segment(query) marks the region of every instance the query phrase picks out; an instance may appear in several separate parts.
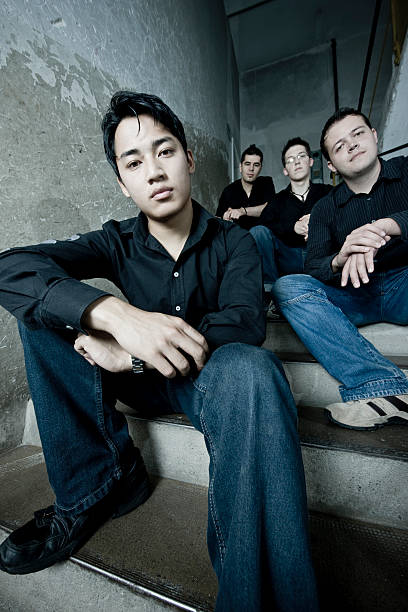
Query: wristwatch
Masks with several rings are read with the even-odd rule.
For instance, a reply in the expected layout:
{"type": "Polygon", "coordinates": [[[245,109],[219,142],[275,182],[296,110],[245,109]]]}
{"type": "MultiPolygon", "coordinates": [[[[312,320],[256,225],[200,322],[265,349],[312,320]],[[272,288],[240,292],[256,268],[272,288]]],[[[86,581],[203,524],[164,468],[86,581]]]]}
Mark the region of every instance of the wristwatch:
{"type": "Polygon", "coordinates": [[[144,372],[144,363],[141,359],[134,357],[136,356],[131,355],[132,371],[133,374],[143,374],[144,372]]]}

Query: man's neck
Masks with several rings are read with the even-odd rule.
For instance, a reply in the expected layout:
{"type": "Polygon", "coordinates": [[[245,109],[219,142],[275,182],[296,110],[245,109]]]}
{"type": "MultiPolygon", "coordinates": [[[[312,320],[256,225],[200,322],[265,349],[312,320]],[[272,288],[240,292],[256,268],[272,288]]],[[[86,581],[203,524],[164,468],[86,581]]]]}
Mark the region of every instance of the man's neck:
{"type": "Polygon", "coordinates": [[[148,218],[148,227],[150,234],[156,238],[168,252],[176,262],[190,233],[193,217],[193,210],[191,198],[189,204],[182,209],[178,214],[165,220],[156,221],[158,220],[148,218]]]}
{"type": "Polygon", "coordinates": [[[373,167],[365,171],[361,176],[357,176],[350,178],[343,177],[345,182],[351,191],[358,193],[369,193],[374,185],[378,179],[381,169],[381,164],[378,158],[376,158],[376,162],[373,167]]]}
{"type": "Polygon", "coordinates": [[[241,182],[242,186],[248,197],[249,197],[252,190],[253,184],[254,183],[249,183],[245,181],[241,178],[241,182]]]}
{"type": "Polygon", "coordinates": [[[292,193],[298,196],[304,195],[308,190],[310,186],[310,177],[308,176],[303,179],[298,181],[294,181],[292,180],[290,181],[290,185],[292,193]]]}

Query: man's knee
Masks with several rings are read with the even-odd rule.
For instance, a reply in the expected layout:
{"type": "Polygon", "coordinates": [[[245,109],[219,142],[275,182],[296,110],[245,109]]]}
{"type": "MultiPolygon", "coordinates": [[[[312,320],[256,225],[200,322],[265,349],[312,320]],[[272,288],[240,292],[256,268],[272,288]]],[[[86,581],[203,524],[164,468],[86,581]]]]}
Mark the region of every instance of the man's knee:
{"type": "Polygon", "coordinates": [[[309,275],[301,274],[292,274],[279,278],[274,285],[272,292],[277,303],[281,304],[285,302],[296,298],[319,289],[324,289],[323,283],[309,275]]]}
{"type": "Polygon", "coordinates": [[[285,384],[286,380],[282,364],[278,357],[272,352],[262,348],[240,343],[233,343],[224,345],[216,350],[213,354],[210,361],[211,367],[216,374],[217,379],[223,384],[225,389],[228,385],[235,389],[240,388],[244,392],[253,393],[255,389],[261,390],[268,387],[271,383],[276,385],[285,384]]]}

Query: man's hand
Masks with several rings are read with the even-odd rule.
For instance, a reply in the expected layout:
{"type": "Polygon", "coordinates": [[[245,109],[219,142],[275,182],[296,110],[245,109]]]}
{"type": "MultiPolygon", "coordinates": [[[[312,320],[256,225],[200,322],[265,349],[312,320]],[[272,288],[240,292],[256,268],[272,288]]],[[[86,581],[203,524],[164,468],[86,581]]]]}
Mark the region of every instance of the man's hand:
{"type": "Polygon", "coordinates": [[[226,212],[224,213],[223,218],[224,220],[228,220],[232,221],[233,220],[237,220],[242,216],[246,214],[246,213],[243,207],[242,207],[238,209],[228,208],[226,212]]]}
{"type": "Polygon", "coordinates": [[[369,282],[368,274],[374,272],[374,258],[377,253],[378,249],[385,245],[393,236],[400,235],[401,231],[399,225],[392,219],[388,218],[384,218],[357,228],[348,235],[340,251],[332,261],[332,268],[335,273],[342,268],[341,286],[346,286],[349,278],[355,288],[360,288],[360,280],[365,284],[369,282]]]}
{"type": "Polygon", "coordinates": [[[304,240],[307,241],[308,235],[308,228],[310,216],[310,214],[306,214],[308,215],[304,215],[295,223],[294,228],[295,233],[304,237],[304,240]]]}
{"type": "Polygon", "coordinates": [[[186,322],[180,318],[159,313],[143,311],[112,296],[107,296],[93,303],[86,311],[83,318],[83,325],[88,328],[105,331],[112,336],[123,350],[128,354],[136,356],[169,378],[175,377],[177,371],[186,376],[190,370],[190,364],[185,355],[191,357],[199,371],[204,367],[208,353],[208,346],[204,337],[186,322]]]}
{"type": "Polygon", "coordinates": [[[109,334],[105,332],[93,330],[90,335],[79,333],[74,345],[74,349],[82,356],[93,366],[98,365],[102,368],[111,372],[116,372],[130,371],[132,366],[130,354],[123,349],[115,339],[109,334]]]}

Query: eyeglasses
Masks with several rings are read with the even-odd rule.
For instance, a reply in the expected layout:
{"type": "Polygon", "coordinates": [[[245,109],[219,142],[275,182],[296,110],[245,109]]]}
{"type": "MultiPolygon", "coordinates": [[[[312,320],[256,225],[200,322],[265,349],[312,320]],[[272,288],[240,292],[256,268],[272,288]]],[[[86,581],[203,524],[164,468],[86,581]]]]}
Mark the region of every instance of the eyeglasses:
{"type": "Polygon", "coordinates": [[[309,155],[306,153],[300,153],[295,156],[291,156],[286,159],[285,161],[285,165],[291,164],[295,163],[296,160],[303,161],[309,158],[309,155]]]}

